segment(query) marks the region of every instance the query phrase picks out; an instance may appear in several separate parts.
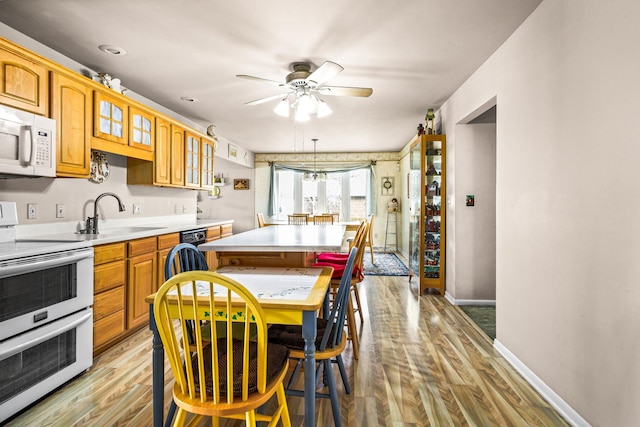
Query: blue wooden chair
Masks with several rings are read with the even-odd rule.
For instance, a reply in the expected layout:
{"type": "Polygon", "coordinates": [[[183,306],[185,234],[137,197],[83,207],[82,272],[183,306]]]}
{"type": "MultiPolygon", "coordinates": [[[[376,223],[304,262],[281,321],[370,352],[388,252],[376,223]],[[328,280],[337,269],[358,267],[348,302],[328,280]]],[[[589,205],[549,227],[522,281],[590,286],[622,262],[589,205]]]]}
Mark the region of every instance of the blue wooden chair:
{"type": "MultiPolygon", "coordinates": [[[[316,381],[320,380],[322,370],[330,393],[316,393],[316,397],[329,398],[331,403],[335,427],[341,427],[342,423],[336,385],[332,373],[331,366],[333,362],[338,365],[346,393],[350,394],[351,390],[341,354],[346,346],[345,321],[347,313],[351,282],[357,250],[354,246],[350,253],[329,315],[327,319],[317,318],[316,351],[315,356],[318,364],[316,368],[316,381]]],[[[272,325],[269,329],[269,343],[284,345],[290,349],[290,358],[297,361],[296,366],[286,389],[287,395],[304,397],[304,391],[291,388],[298,376],[305,357],[304,352],[304,341],[302,337],[302,327],[298,325],[272,325]]]]}

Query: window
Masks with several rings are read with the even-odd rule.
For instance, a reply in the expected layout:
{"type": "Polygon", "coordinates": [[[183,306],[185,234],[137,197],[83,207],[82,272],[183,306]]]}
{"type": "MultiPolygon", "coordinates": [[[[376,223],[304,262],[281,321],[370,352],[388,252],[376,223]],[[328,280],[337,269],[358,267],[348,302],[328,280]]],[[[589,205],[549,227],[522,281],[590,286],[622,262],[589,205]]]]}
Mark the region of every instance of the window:
{"type": "Polygon", "coordinates": [[[330,213],[339,213],[341,220],[345,221],[363,219],[367,217],[367,198],[370,197],[368,190],[370,178],[370,169],[360,169],[349,172],[333,173],[326,174],[326,180],[316,181],[303,180],[304,173],[285,170],[276,170],[277,202],[276,211],[278,220],[286,220],[288,215],[294,213],[307,213],[311,214],[330,213]]]}

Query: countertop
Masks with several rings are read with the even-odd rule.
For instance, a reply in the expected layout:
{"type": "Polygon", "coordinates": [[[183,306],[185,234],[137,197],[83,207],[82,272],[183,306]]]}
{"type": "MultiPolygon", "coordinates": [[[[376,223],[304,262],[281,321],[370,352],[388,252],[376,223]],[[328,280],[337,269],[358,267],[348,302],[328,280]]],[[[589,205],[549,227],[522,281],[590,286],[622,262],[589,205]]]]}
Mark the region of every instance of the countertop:
{"type": "Polygon", "coordinates": [[[197,247],[202,251],[229,251],[268,252],[307,252],[340,251],[346,226],[342,225],[279,225],[254,229],[222,239],[202,244],[197,247]]]}
{"type": "Polygon", "coordinates": [[[89,242],[92,246],[166,234],[233,223],[232,219],[202,219],[160,218],[149,217],[141,221],[106,221],[100,224],[99,234],[80,234],[71,230],[67,231],[64,227],[59,227],[55,224],[45,225],[30,229],[25,228],[19,229],[16,238],[17,242],[89,242]],[[59,229],[57,233],[50,234],[42,231],[53,228],[59,229]]]}

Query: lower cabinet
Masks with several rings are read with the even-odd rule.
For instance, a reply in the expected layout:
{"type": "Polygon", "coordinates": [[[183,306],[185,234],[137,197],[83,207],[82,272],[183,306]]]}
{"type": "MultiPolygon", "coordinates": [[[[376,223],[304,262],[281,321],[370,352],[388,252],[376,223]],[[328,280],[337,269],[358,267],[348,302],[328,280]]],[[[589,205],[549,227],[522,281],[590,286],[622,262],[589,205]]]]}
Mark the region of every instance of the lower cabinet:
{"type": "MultiPolygon", "coordinates": [[[[232,224],[226,224],[219,226],[215,226],[207,228],[206,233],[206,242],[217,240],[221,238],[227,237],[232,235],[232,224]]],[[[204,253],[208,266],[210,270],[215,270],[218,266],[218,260],[215,252],[211,251],[206,251],[204,253]]]]}
{"type": "Polygon", "coordinates": [[[94,303],[93,307],[94,313],[93,346],[94,354],[102,352],[126,332],[125,291],[126,270],[125,265],[125,243],[115,243],[94,247],[94,303]]]}
{"type": "Polygon", "coordinates": [[[164,271],[166,260],[168,254],[172,248],[180,243],[180,233],[173,233],[171,234],[162,235],[157,237],[157,280],[156,291],[163,284],[165,280],[164,271]]]}
{"type": "Polygon", "coordinates": [[[156,241],[156,236],[149,238],[134,240],[127,243],[128,250],[127,269],[127,329],[133,329],[148,322],[149,304],[145,302],[145,298],[156,291],[157,284],[156,279],[157,270],[156,251],[157,246],[156,241]]]}
{"type": "MultiPolygon", "coordinates": [[[[148,324],[149,316],[149,305],[145,300],[147,296],[156,292],[164,282],[164,267],[169,251],[180,242],[180,233],[173,233],[122,242],[94,246],[94,342],[93,346],[94,356],[103,352],[135,331],[148,324]]],[[[207,241],[215,240],[232,234],[232,224],[207,228],[207,241]]],[[[210,269],[217,267],[217,260],[214,252],[205,252],[210,269]]]]}

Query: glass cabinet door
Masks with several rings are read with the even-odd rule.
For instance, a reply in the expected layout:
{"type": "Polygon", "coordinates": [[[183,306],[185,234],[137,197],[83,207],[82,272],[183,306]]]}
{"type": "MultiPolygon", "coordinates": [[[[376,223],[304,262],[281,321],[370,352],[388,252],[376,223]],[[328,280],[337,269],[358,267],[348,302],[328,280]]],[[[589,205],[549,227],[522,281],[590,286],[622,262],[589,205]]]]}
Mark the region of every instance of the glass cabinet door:
{"type": "Polygon", "coordinates": [[[426,141],[425,164],[426,168],[425,175],[424,238],[424,278],[431,279],[439,279],[441,276],[441,264],[440,260],[441,238],[442,186],[442,141],[426,141]]]}
{"type": "Polygon", "coordinates": [[[420,229],[421,203],[421,190],[422,186],[421,181],[421,165],[422,155],[421,150],[422,144],[418,141],[415,145],[411,147],[410,156],[410,168],[408,177],[409,201],[409,268],[416,276],[421,277],[420,261],[421,257],[420,238],[421,234],[420,229]]]}

